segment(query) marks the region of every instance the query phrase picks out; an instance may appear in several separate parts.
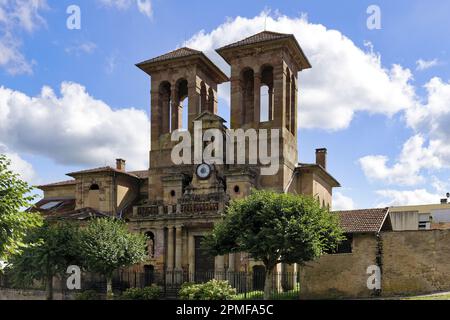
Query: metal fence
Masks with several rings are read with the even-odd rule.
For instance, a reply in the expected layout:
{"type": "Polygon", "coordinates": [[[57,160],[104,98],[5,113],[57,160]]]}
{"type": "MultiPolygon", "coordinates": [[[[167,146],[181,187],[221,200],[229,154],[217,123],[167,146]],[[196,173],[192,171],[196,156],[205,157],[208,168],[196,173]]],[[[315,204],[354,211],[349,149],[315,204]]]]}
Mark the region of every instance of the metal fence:
{"type": "MultiPolygon", "coordinates": [[[[113,291],[118,295],[126,290],[130,288],[142,288],[154,285],[161,287],[162,291],[162,298],[171,299],[177,299],[180,288],[185,283],[204,283],[214,279],[228,281],[231,286],[236,289],[239,299],[262,299],[264,290],[265,281],[265,273],[231,272],[199,272],[191,273],[184,271],[173,271],[144,273],[136,272],[118,271],[113,274],[112,283],[113,291]]],[[[272,278],[272,288],[271,299],[298,299],[300,294],[299,275],[294,273],[273,273],[272,278]]],[[[81,279],[81,288],[80,292],[92,290],[102,294],[106,294],[106,278],[100,275],[89,273],[83,273],[81,279]]],[[[32,285],[22,286],[15,285],[6,275],[0,275],[0,288],[39,290],[45,290],[45,282],[35,281],[32,285]]],[[[55,278],[54,283],[54,292],[61,292],[66,295],[74,292],[68,290],[66,284],[67,278],[55,278]]]]}

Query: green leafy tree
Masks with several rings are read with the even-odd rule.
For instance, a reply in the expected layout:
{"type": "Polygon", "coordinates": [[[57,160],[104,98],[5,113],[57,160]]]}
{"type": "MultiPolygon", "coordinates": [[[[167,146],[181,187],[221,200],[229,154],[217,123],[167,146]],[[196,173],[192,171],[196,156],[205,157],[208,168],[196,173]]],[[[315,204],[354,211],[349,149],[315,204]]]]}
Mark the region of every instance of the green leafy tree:
{"type": "Polygon", "coordinates": [[[68,266],[80,264],[80,253],[78,248],[79,232],[77,225],[67,222],[54,224],[50,224],[46,222],[43,226],[33,231],[27,238],[28,245],[18,254],[12,256],[9,268],[13,276],[14,282],[18,285],[30,284],[35,280],[45,281],[48,301],[53,299],[53,277],[59,275],[61,276],[66,273],[68,266]]]}
{"type": "Polygon", "coordinates": [[[247,252],[250,257],[263,262],[265,266],[265,279],[264,298],[269,299],[272,289],[273,271],[277,264],[282,263],[292,264],[296,263],[301,265],[317,258],[324,253],[335,248],[339,242],[343,240],[342,231],[339,226],[337,217],[329,213],[327,209],[321,207],[317,200],[310,197],[287,194],[282,194],[269,191],[254,191],[247,198],[233,201],[229,205],[226,216],[222,222],[215,225],[214,229],[206,238],[202,244],[214,255],[222,255],[235,252],[247,252]]]}
{"type": "Polygon", "coordinates": [[[42,219],[39,214],[24,211],[24,208],[30,207],[34,197],[30,195],[32,188],[25,182],[20,179],[18,175],[9,170],[10,162],[4,155],[0,155],[0,260],[8,260],[9,256],[17,252],[20,248],[24,246],[24,238],[30,230],[42,224],[42,219]]]}
{"type": "Polygon", "coordinates": [[[145,260],[146,254],[146,240],[145,235],[129,232],[125,224],[121,221],[113,219],[104,218],[102,219],[95,219],[89,222],[85,228],[81,230],[80,247],[87,269],[93,272],[96,272],[105,276],[107,280],[107,294],[108,298],[112,298],[113,294],[112,289],[112,278],[113,272],[119,268],[130,266],[145,260]]]}

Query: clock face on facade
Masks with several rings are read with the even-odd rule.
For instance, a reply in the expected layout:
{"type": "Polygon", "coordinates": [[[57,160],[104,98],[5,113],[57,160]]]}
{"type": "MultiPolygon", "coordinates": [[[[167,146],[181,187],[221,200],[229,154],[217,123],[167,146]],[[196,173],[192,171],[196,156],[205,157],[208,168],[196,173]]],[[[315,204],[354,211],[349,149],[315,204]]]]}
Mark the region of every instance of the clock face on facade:
{"type": "Polygon", "coordinates": [[[208,179],[211,173],[211,167],[207,164],[202,164],[197,167],[196,173],[199,178],[203,180],[206,179],[208,179]]]}

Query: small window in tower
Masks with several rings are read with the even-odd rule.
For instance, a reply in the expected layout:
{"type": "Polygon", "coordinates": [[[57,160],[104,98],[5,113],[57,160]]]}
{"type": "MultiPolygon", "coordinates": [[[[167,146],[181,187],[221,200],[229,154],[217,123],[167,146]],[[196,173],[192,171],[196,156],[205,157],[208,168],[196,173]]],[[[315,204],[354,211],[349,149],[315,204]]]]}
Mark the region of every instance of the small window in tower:
{"type": "Polygon", "coordinates": [[[241,193],[240,192],[240,188],[237,184],[234,188],[234,192],[237,194],[241,193]]]}
{"type": "Polygon", "coordinates": [[[98,184],[92,184],[90,188],[90,190],[99,190],[100,189],[98,184]]]}
{"type": "Polygon", "coordinates": [[[176,194],[175,190],[171,190],[170,192],[170,196],[173,197],[177,196],[176,195],[176,194]]]}

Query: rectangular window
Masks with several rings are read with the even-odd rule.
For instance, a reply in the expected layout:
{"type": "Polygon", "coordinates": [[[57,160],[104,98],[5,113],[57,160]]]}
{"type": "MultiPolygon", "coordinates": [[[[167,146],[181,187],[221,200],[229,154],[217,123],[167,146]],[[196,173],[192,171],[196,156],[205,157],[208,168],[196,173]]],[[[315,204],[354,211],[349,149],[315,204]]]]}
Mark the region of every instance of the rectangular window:
{"type": "Polygon", "coordinates": [[[330,254],[339,254],[352,253],[353,235],[351,234],[347,234],[345,235],[346,239],[341,242],[342,243],[338,244],[337,248],[331,252],[327,252],[330,254]]]}

